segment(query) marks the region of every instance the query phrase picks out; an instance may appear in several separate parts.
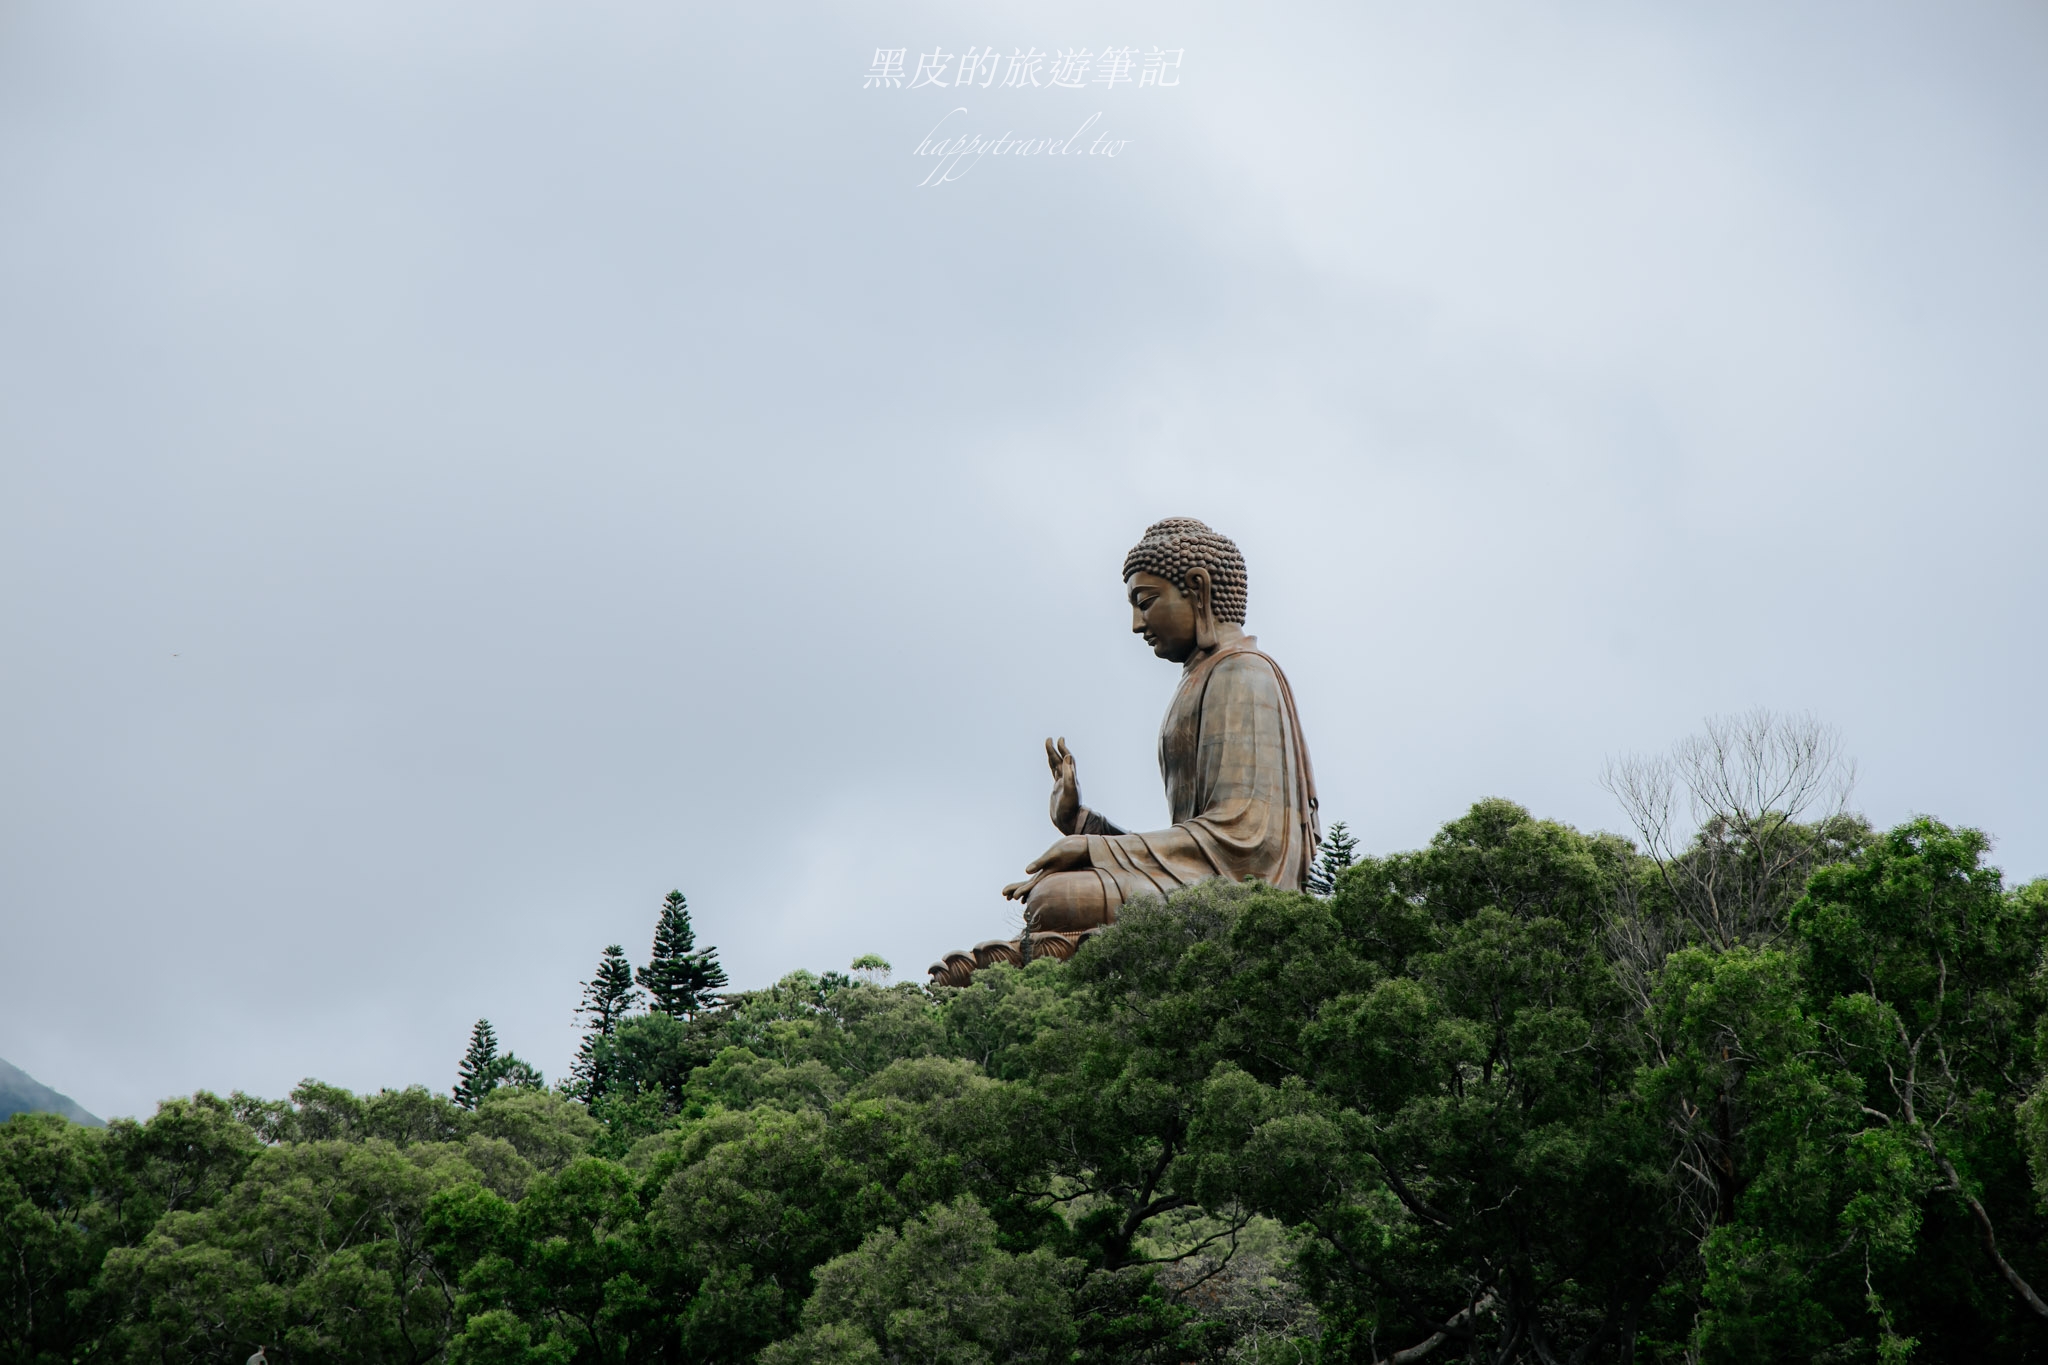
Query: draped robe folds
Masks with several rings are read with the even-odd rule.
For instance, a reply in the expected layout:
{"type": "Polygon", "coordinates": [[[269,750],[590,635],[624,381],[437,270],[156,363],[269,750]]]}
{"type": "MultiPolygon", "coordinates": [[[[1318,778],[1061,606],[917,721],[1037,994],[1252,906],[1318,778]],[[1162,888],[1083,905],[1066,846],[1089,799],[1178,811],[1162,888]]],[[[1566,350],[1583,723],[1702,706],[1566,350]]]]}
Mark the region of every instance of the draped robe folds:
{"type": "Polygon", "coordinates": [[[1084,807],[1074,832],[1087,837],[1090,870],[1101,879],[1107,903],[1114,907],[1141,896],[1159,896],[1203,880],[1256,878],[1274,887],[1295,890],[1305,887],[1320,838],[1314,780],[1291,691],[1279,667],[1248,635],[1190,661],[1161,727],[1159,757],[1173,823],[1166,831],[1129,833],[1084,807]]]}

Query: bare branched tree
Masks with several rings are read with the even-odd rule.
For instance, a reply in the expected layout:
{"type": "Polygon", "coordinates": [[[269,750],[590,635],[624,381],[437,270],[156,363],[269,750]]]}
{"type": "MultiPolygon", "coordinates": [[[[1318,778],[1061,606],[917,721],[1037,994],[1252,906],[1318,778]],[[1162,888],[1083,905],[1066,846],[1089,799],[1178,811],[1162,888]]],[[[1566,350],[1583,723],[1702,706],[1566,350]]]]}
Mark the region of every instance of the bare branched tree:
{"type": "MultiPolygon", "coordinates": [[[[1608,763],[1601,782],[1621,803],[1657,873],[1648,884],[1625,884],[1608,935],[1619,975],[1645,1011],[1666,957],[1683,946],[1703,945],[1716,950],[1772,944],[1814,869],[1851,851],[1868,830],[1846,807],[1855,776],[1838,732],[1808,714],[1781,716],[1759,708],[1741,716],[1717,718],[1662,757],[1631,755],[1608,763]]],[[[1715,1048],[1722,1075],[1699,1104],[1681,1097],[1673,1117],[1675,1194],[1681,1219],[1699,1241],[1733,1216],[1740,1185],[1734,1151],[1748,1120],[1740,1083],[1747,1061],[1742,1040],[1730,1033],[1715,1048]]]]}
{"type": "Polygon", "coordinates": [[[1854,762],[1844,757],[1840,733],[1808,714],[1781,716],[1760,708],[1740,716],[1709,719],[1702,733],[1688,738],[1663,757],[1628,756],[1608,763],[1602,783],[1620,802],[1664,881],[1681,926],[1642,925],[1637,932],[1661,940],[1680,928],[1697,941],[1717,949],[1772,942],[1812,868],[1838,852],[1834,845],[1854,832],[1841,826],[1855,775],[1854,762]]]}

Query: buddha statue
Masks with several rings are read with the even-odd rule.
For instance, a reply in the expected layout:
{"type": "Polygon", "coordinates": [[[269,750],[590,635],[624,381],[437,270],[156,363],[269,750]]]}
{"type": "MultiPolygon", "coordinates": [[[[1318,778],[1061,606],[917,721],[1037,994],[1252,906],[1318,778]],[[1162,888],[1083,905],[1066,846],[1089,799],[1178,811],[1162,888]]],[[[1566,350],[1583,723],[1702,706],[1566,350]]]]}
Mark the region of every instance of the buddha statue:
{"type": "Polygon", "coordinates": [[[1161,727],[1157,752],[1173,824],[1158,832],[1129,833],[1083,803],[1074,756],[1063,739],[1045,741],[1052,782],[1050,817],[1061,837],[1024,868],[1025,878],[1004,887],[1004,896],[1022,903],[1025,933],[1017,940],[992,940],[931,967],[934,984],[965,985],[974,970],[996,961],[1021,963],[1041,954],[1065,959],[1092,933],[1115,921],[1120,907],[1140,897],[1160,897],[1207,879],[1257,880],[1285,890],[1304,887],[1320,841],[1313,775],[1289,684],[1279,666],[1244,630],[1248,581],[1242,556],[1233,542],[1196,519],[1170,518],[1153,524],[1125,558],[1123,580],[1133,628],[1158,657],[1181,666],[1181,679],[1161,727]]]}

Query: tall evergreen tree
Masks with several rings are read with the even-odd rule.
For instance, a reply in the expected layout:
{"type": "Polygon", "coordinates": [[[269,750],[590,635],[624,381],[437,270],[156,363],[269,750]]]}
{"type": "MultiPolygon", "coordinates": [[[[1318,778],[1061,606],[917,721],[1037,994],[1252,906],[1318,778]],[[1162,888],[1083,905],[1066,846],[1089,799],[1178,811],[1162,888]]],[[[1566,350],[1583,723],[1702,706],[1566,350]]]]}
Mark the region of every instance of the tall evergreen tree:
{"type": "Polygon", "coordinates": [[[458,1082],[454,1089],[454,1100],[464,1108],[473,1109],[498,1082],[500,1061],[494,1029],[487,1019],[479,1019],[474,1026],[468,1049],[459,1069],[458,1082]]]}
{"type": "Polygon", "coordinates": [[[672,890],[664,900],[648,965],[639,971],[637,982],[649,992],[652,1010],[676,1017],[690,1017],[713,1002],[718,991],[728,984],[727,974],[717,960],[716,947],[697,950],[685,896],[678,890],[672,890]]]}
{"type": "Polygon", "coordinates": [[[634,983],[635,972],[619,944],[613,944],[605,949],[593,978],[583,984],[583,996],[576,1012],[588,1019],[571,1074],[569,1093],[590,1103],[604,1093],[608,1082],[600,1041],[614,1035],[620,1022],[638,1006],[643,996],[634,983]]]}
{"type": "Polygon", "coordinates": [[[1326,897],[1334,894],[1338,874],[1357,862],[1357,841],[1343,821],[1335,821],[1321,841],[1319,855],[1310,873],[1308,890],[1317,895],[1326,897]]]}
{"type": "Polygon", "coordinates": [[[589,1017],[588,1031],[604,1037],[614,1033],[619,1022],[640,1004],[642,995],[635,985],[635,971],[619,944],[605,948],[592,980],[583,983],[583,998],[576,1012],[589,1017]]]}

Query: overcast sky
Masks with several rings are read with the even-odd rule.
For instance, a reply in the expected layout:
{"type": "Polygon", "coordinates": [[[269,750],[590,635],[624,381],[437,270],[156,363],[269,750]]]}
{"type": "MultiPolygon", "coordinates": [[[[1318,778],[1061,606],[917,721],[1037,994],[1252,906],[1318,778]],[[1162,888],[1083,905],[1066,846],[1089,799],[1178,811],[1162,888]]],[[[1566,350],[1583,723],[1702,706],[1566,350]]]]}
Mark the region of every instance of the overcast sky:
{"type": "Polygon", "coordinates": [[[1154,518],[1197,515],[1238,540],[1250,564],[1250,627],[1290,673],[1330,818],[1378,853],[1417,846],[1475,799],[1498,795],[1590,829],[1623,825],[1597,776],[1608,755],[1665,749],[1716,713],[1809,710],[1840,728],[1861,772],[1855,805],[1883,824],[1920,811],[1990,830],[2009,876],[2048,874],[2044,494],[2048,494],[2048,11],[2036,3],[769,4],[6,0],[0,7],[0,1054],[104,1115],[198,1088],[281,1094],[299,1080],[447,1088],[475,1018],[555,1078],[573,1055],[578,985],[612,941],[643,961],[662,894],[678,886],[740,987],[880,951],[901,975],[1018,923],[998,890],[1050,841],[1042,737],[1068,737],[1089,803],[1129,826],[1164,824],[1154,735],[1177,676],[1128,634],[1121,555],[1154,518]],[[921,53],[1181,51],[1175,86],[911,87],[921,53]],[[1032,140],[938,185],[913,149],[955,108],[945,131],[1032,140]],[[907,50],[904,83],[863,88],[877,48],[907,50]]]}

